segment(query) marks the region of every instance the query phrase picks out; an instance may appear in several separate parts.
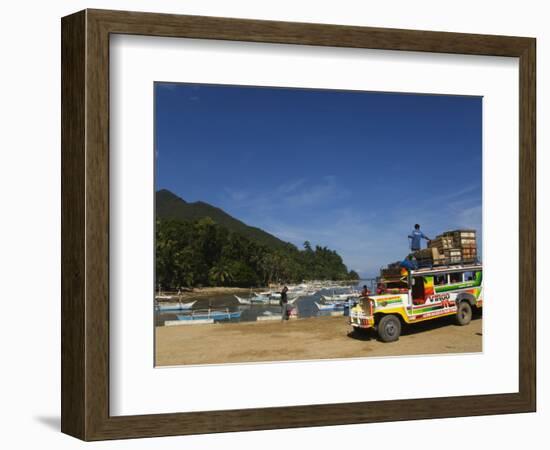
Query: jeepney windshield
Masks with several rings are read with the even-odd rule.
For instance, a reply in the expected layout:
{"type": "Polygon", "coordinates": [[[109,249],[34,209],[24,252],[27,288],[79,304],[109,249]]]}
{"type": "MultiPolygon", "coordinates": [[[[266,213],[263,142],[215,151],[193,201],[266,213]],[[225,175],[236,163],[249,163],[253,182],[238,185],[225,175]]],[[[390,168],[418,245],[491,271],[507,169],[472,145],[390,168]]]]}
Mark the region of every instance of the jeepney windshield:
{"type": "Polygon", "coordinates": [[[408,291],[408,285],[406,280],[398,279],[394,279],[392,280],[382,280],[378,283],[377,288],[377,294],[396,293],[400,293],[408,291]]]}

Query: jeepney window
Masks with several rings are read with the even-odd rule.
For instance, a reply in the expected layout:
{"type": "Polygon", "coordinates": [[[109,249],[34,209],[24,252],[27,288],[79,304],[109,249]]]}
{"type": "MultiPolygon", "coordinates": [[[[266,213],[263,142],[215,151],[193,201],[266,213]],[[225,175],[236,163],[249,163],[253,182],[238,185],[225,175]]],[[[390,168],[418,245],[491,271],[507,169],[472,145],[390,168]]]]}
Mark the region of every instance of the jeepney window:
{"type": "Polygon", "coordinates": [[[413,284],[412,291],[412,296],[414,300],[424,299],[424,281],[423,277],[414,277],[412,283],[413,284]]]}
{"type": "Polygon", "coordinates": [[[464,281],[475,281],[476,277],[475,276],[475,272],[471,271],[466,271],[468,272],[464,272],[464,281]]]}
{"type": "Polygon", "coordinates": [[[439,274],[434,276],[434,285],[442,285],[447,284],[447,275],[445,274],[439,274]]]}
{"type": "Polygon", "coordinates": [[[462,276],[463,274],[459,272],[449,273],[450,282],[451,284],[455,283],[459,283],[462,282],[462,276]]]}
{"type": "Polygon", "coordinates": [[[407,284],[401,281],[397,282],[390,282],[386,283],[386,288],[389,289],[393,289],[406,288],[407,286],[407,284]]]}

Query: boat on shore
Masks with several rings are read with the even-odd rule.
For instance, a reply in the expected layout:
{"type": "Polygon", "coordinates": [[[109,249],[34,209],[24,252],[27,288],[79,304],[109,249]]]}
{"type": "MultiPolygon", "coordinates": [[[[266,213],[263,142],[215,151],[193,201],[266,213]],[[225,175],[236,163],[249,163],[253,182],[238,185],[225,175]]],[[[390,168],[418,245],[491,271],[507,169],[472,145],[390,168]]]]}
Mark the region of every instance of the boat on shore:
{"type": "Polygon", "coordinates": [[[234,295],[234,296],[240,304],[245,305],[249,305],[251,304],[251,300],[240,297],[236,295],[234,295]]]}
{"type": "Polygon", "coordinates": [[[259,304],[276,304],[274,303],[270,303],[271,299],[268,297],[256,294],[248,298],[238,297],[240,296],[234,295],[234,296],[238,301],[239,303],[244,305],[259,304]]]}
{"type": "Polygon", "coordinates": [[[349,301],[358,298],[362,295],[357,291],[353,289],[347,292],[336,293],[332,289],[332,295],[321,295],[321,299],[326,303],[337,303],[349,301]]]}
{"type": "Polygon", "coordinates": [[[334,303],[329,303],[323,304],[316,302],[314,302],[317,307],[319,311],[328,311],[343,310],[350,307],[348,302],[334,303]]]}
{"type": "Polygon", "coordinates": [[[340,294],[337,294],[333,295],[322,295],[321,298],[325,303],[337,303],[344,302],[359,298],[360,296],[358,295],[340,294]]]}
{"type": "Polygon", "coordinates": [[[325,302],[338,302],[345,301],[348,299],[348,295],[344,294],[333,294],[331,295],[321,295],[321,299],[325,302]]]}
{"type": "Polygon", "coordinates": [[[190,310],[196,302],[197,301],[194,301],[185,303],[182,302],[172,303],[156,304],[156,309],[161,312],[172,311],[186,310],[190,310]]]}
{"type": "MultiPolygon", "coordinates": [[[[275,305],[280,306],[280,298],[265,298],[267,297],[257,295],[253,297],[248,298],[244,298],[234,295],[234,296],[241,305],[250,305],[254,304],[261,305],[275,305]]],[[[296,297],[288,298],[287,303],[292,304],[301,297],[299,296],[294,296],[296,297]]]]}
{"type": "Polygon", "coordinates": [[[216,321],[225,320],[236,319],[241,317],[242,311],[230,311],[228,308],[224,310],[215,310],[211,309],[205,310],[193,310],[188,313],[184,314],[180,314],[176,315],[178,320],[208,320],[212,319],[216,321]]]}

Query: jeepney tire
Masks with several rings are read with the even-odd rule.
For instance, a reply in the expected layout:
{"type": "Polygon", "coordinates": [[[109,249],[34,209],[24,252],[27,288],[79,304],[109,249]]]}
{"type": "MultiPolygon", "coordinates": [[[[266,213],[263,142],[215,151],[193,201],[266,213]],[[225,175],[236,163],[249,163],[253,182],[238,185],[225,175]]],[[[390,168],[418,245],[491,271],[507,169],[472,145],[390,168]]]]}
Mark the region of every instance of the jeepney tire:
{"type": "Polygon", "coordinates": [[[471,322],[472,316],[472,308],[468,301],[461,301],[457,309],[456,318],[457,324],[461,326],[467,325],[471,322]]]}
{"type": "Polygon", "coordinates": [[[401,333],[401,323],[398,317],[394,315],[385,315],[379,322],[377,328],[378,337],[384,342],[393,342],[398,340],[401,333]]]}

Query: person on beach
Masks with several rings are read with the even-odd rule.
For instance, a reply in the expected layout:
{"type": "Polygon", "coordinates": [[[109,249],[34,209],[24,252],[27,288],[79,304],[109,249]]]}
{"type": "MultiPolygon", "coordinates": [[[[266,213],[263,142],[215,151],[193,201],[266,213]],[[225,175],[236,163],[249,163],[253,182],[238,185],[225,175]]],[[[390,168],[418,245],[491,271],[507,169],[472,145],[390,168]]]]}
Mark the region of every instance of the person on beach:
{"type": "Polygon", "coordinates": [[[366,287],[368,286],[364,285],[361,293],[361,297],[368,297],[370,294],[370,290],[366,287]]]}
{"type": "Polygon", "coordinates": [[[287,296],[288,288],[285,284],[281,292],[281,296],[280,303],[282,310],[282,320],[287,320],[289,319],[288,308],[288,301],[287,296]]]}
{"type": "Polygon", "coordinates": [[[424,240],[430,241],[430,239],[426,236],[424,234],[420,229],[420,225],[415,223],[414,228],[414,229],[408,237],[411,241],[410,242],[410,246],[411,252],[414,252],[421,249],[421,239],[426,239],[424,240]]]}

